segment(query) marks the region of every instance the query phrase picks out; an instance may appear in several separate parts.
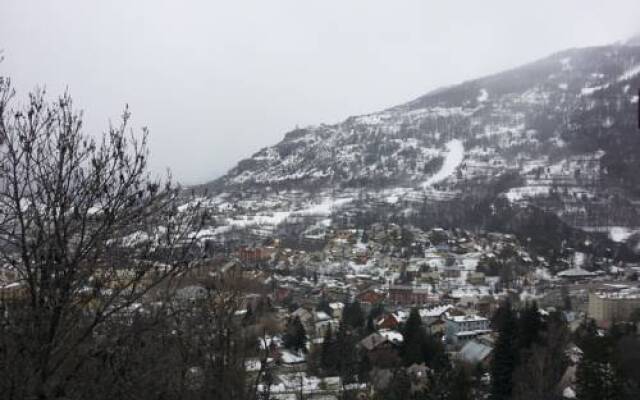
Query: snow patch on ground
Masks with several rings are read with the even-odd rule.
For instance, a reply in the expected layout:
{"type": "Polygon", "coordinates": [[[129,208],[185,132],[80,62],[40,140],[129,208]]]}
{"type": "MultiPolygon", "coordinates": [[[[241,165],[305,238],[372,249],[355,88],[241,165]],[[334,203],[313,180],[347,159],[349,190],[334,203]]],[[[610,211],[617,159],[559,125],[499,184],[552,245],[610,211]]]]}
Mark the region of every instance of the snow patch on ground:
{"type": "Polygon", "coordinates": [[[211,236],[215,236],[226,233],[233,229],[242,229],[265,226],[276,226],[284,222],[288,219],[302,216],[327,217],[331,215],[334,210],[352,201],[351,197],[338,198],[326,197],[322,201],[297,210],[289,211],[278,211],[260,215],[241,215],[226,219],[223,225],[212,228],[199,231],[195,237],[200,238],[211,236]]]}
{"type": "Polygon", "coordinates": [[[626,71],[618,78],[618,82],[620,82],[628,80],[634,77],[639,74],[640,74],[640,64],[631,68],[626,71]]]}
{"type": "Polygon", "coordinates": [[[463,160],[464,156],[464,147],[462,141],[458,139],[454,139],[446,143],[447,152],[441,168],[438,172],[430,177],[422,184],[423,188],[426,188],[445,179],[454,173],[463,160]]]}
{"type": "Polygon", "coordinates": [[[487,101],[489,97],[489,95],[486,89],[482,89],[481,88],[480,93],[477,98],[477,101],[481,103],[487,101]]]}
{"type": "Polygon", "coordinates": [[[603,85],[592,87],[586,87],[581,89],[581,95],[586,96],[591,95],[596,92],[607,88],[610,85],[606,84],[604,85],[603,85]]]}
{"type": "Polygon", "coordinates": [[[620,243],[627,241],[627,239],[635,233],[635,231],[627,227],[614,226],[609,228],[609,237],[612,241],[620,243]]]}

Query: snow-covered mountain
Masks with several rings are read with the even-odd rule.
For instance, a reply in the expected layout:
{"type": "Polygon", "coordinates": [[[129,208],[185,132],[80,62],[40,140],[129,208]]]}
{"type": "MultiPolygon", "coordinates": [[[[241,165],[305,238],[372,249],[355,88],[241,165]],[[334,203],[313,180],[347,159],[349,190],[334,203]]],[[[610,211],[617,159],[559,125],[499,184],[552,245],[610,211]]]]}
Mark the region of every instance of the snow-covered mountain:
{"type": "Polygon", "coordinates": [[[541,60],[508,71],[437,90],[405,104],[372,114],[350,117],[338,124],[313,126],[288,132],[280,143],[263,149],[239,163],[224,176],[205,185],[213,194],[224,197],[234,193],[261,199],[265,204],[285,191],[310,195],[351,198],[364,192],[378,202],[394,203],[467,198],[501,200],[516,204],[532,205],[553,212],[570,225],[589,230],[622,229],[626,240],[640,225],[640,216],[636,209],[640,198],[640,132],[637,119],[638,91],[640,84],[640,44],[631,39],[623,44],[566,50],[541,60]]]}

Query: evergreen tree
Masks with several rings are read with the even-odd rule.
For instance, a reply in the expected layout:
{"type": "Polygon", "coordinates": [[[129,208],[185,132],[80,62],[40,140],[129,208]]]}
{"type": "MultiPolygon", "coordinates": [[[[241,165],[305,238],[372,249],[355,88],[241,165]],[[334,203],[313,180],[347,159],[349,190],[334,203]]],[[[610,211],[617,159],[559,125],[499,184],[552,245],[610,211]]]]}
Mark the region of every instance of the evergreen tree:
{"type": "Polygon", "coordinates": [[[371,314],[370,314],[367,319],[367,322],[365,334],[368,335],[377,331],[374,320],[371,314]]]}
{"type": "Polygon", "coordinates": [[[369,381],[369,374],[372,368],[371,360],[366,352],[363,352],[360,356],[359,360],[358,371],[357,371],[360,384],[369,381]]]}
{"type": "Polygon", "coordinates": [[[564,311],[572,311],[572,303],[569,291],[567,285],[563,285],[561,288],[561,296],[562,298],[564,311]]]}
{"type": "Polygon", "coordinates": [[[352,328],[357,329],[364,327],[365,321],[364,314],[358,300],[351,303],[346,304],[343,313],[343,318],[342,322],[352,328]]]}
{"type": "Polygon", "coordinates": [[[344,384],[346,384],[354,382],[358,367],[358,361],[356,351],[356,338],[351,329],[347,325],[341,324],[336,335],[335,350],[337,372],[344,384]]]}
{"type": "Polygon", "coordinates": [[[510,400],[512,397],[513,385],[513,373],[516,367],[517,359],[517,349],[516,344],[517,336],[517,323],[515,314],[509,301],[500,307],[500,309],[497,314],[500,316],[498,326],[498,338],[495,345],[494,354],[491,365],[491,400],[510,400]]]}
{"type": "Polygon", "coordinates": [[[255,322],[255,318],[253,310],[251,306],[248,306],[245,314],[242,321],[243,326],[246,326],[251,324],[255,322]]]}
{"type": "Polygon", "coordinates": [[[514,374],[514,400],[526,400],[553,399],[557,394],[558,385],[570,364],[567,354],[567,350],[570,339],[570,333],[561,313],[551,313],[547,319],[537,341],[532,344],[530,348],[525,351],[525,357],[521,357],[519,364],[514,374]]]}
{"type": "Polygon", "coordinates": [[[536,301],[527,304],[521,311],[518,321],[518,340],[517,344],[520,351],[524,351],[530,348],[535,343],[539,342],[543,324],[536,301]]]}
{"type": "Polygon", "coordinates": [[[306,346],[307,338],[305,329],[298,316],[294,318],[289,320],[287,324],[286,331],[283,339],[285,347],[294,351],[306,351],[306,346]]]}
{"type": "Polygon", "coordinates": [[[322,311],[328,314],[328,315],[332,315],[332,310],[330,306],[330,304],[325,295],[323,294],[317,306],[317,310],[322,311]]]}
{"type": "Polygon", "coordinates": [[[430,335],[426,334],[425,337],[422,352],[424,360],[427,366],[437,371],[445,369],[449,367],[450,361],[443,343],[439,335],[430,335]]]}
{"type": "Polygon", "coordinates": [[[458,365],[452,370],[451,374],[452,376],[450,380],[450,391],[449,395],[448,400],[470,400],[472,395],[472,384],[470,375],[465,369],[462,365],[458,365]]]}
{"type": "Polygon", "coordinates": [[[405,400],[415,398],[411,396],[411,378],[404,369],[399,369],[395,371],[395,372],[387,388],[381,391],[381,399],[388,400],[405,400]]]}
{"type": "Polygon", "coordinates": [[[321,349],[321,365],[326,374],[331,374],[336,368],[336,355],[335,342],[332,331],[331,326],[329,326],[323,338],[323,341],[321,349]]]}
{"type": "Polygon", "coordinates": [[[581,332],[580,345],[583,352],[582,358],[578,366],[576,373],[576,394],[578,399],[583,400],[615,400],[622,399],[622,384],[619,376],[612,362],[610,337],[599,335],[594,323],[588,323],[581,332]]]}
{"type": "Polygon", "coordinates": [[[372,317],[374,320],[379,317],[383,315],[385,311],[384,306],[385,305],[381,302],[372,306],[370,311],[369,313],[369,317],[372,317]]]}
{"type": "Polygon", "coordinates": [[[421,319],[417,308],[413,308],[406,323],[402,332],[404,338],[401,350],[401,356],[406,366],[416,363],[423,363],[425,359],[424,354],[426,338],[426,334],[423,328],[421,319]]]}

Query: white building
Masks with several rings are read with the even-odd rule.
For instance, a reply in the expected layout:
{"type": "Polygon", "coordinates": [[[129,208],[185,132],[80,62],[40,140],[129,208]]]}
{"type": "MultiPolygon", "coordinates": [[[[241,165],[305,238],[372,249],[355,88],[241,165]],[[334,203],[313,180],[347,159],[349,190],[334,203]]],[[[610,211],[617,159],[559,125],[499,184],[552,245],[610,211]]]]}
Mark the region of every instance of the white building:
{"type": "Polygon", "coordinates": [[[490,321],[486,318],[475,315],[465,315],[463,316],[449,316],[446,321],[446,336],[447,342],[455,346],[459,346],[480,335],[490,332],[490,321]]]}

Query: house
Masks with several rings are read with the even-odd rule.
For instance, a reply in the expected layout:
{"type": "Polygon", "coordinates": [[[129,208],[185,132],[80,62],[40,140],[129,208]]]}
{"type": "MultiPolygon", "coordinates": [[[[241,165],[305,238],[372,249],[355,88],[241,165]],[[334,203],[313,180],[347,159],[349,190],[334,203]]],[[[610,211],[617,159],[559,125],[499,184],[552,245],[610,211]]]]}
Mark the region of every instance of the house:
{"type": "Polygon", "coordinates": [[[333,332],[338,329],[340,320],[336,319],[332,319],[330,315],[323,311],[316,311],[314,314],[314,330],[316,337],[323,337],[330,328],[333,332]]]}
{"type": "Polygon", "coordinates": [[[331,309],[331,313],[332,317],[341,321],[344,308],[344,304],[340,302],[333,302],[329,304],[329,308],[331,309]]]}
{"type": "Polygon", "coordinates": [[[306,362],[306,356],[301,352],[297,353],[287,349],[283,349],[280,351],[281,355],[279,361],[286,366],[293,366],[302,364],[306,362]]]}
{"type": "Polygon", "coordinates": [[[357,345],[360,350],[361,351],[366,354],[372,365],[375,365],[380,368],[390,368],[398,365],[400,361],[397,348],[398,344],[391,340],[394,338],[390,335],[384,335],[378,332],[374,332],[363,339],[357,345]]]}
{"type": "Polygon", "coordinates": [[[467,282],[471,285],[484,285],[485,283],[485,274],[482,272],[469,272],[467,275],[467,282]]]}
{"type": "Polygon", "coordinates": [[[276,289],[275,294],[275,301],[278,302],[282,302],[292,294],[292,291],[288,288],[282,287],[280,287],[276,289]]]}
{"type": "Polygon", "coordinates": [[[364,313],[370,312],[373,307],[382,303],[385,299],[385,295],[374,290],[370,289],[362,292],[357,295],[356,298],[359,302],[364,313]]]}
{"type": "Polygon", "coordinates": [[[460,350],[456,355],[457,359],[465,363],[474,364],[482,364],[485,368],[489,366],[494,347],[487,342],[477,339],[472,339],[464,344],[460,350]]]}
{"type": "Polygon", "coordinates": [[[436,302],[439,298],[437,295],[432,293],[431,285],[399,285],[390,285],[389,290],[389,299],[392,304],[401,305],[422,305],[436,302]]]}
{"type": "Polygon", "coordinates": [[[271,257],[277,250],[273,247],[241,247],[238,251],[238,256],[240,260],[246,263],[256,263],[261,262],[268,261],[271,257]]]}
{"type": "Polygon", "coordinates": [[[329,319],[323,320],[316,321],[314,325],[315,329],[315,333],[316,337],[321,338],[326,334],[330,328],[335,333],[339,328],[340,320],[336,319],[329,319]]]}
{"type": "Polygon", "coordinates": [[[445,320],[441,319],[438,319],[426,324],[426,329],[429,334],[434,335],[438,335],[442,336],[445,334],[446,330],[446,324],[445,320]]]}
{"type": "Polygon", "coordinates": [[[443,319],[450,310],[453,309],[453,306],[449,304],[439,305],[427,308],[420,309],[419,314],[423,323],[425,324],[429,324],[437,320],[443,319]]]}
{"type": "Polygon", "coordinates": [[[374,332],[369,335],[361,340],[358,344],[361,348],[368,352],[372,352],[378,349],[385,347],[390,347],[391,343],[386,337],[377,332],[374,332]]]}
{"type": "Polygon", "coordinates": [[[570,281],[577,281],[587,279],[594,278],[597,274],[590,272],[579,267],[575,268],[569,269],[560,272],[556,275],[563,279],[570,281]]]}
{"type": "Polygon", "coordinates": [[[466,315],[462,316],[449,316],[446,320],[446,338],[449,343],[455,346],[459,346],[472,339],[483,334],[490,332],[490,324],[488,319],[486,318],[475,315],[466,315]]]}
{"type": "Polygon", "coordinates": [[[406,368],[406,372],[411,380],[411,393],[422,392],[428,387],[428,380],[431,375],[431,370],[427,367],[425,363],[417,364],[415,363],[406,368]]]}
{"type": "Polygon", "coordinates": [[[403,343],[404,339],[403,334],[396,330],[382,329],[377,332],[388,340],[395,345],[399,346],[403,343]]]}
{"type": "Polygon", "coordinates": [[[640,308],[640,288],[623,285],[612,285],[597,291],[589,292],[588,303],[588,315],[601,325],[607,325],[617,321],[628,321],[631,315],[634,310],[640,308]]]}
{"type": "MultiPolygon", "coordinates": [[[[272,398],[283,399],[297,398],[298,394],[304,395],[304,398],[326,398],[330,399],[335,398],[325,394],[327,391],[334,392],[340,391],[342,387],[342,383],[340,377],[329,377],[321,378],[309,375],[305,372],[293,372],[295,373],[276,374],[274,381],[269,388],[272,398]]],[[[265,392],[266,388],[262,384],[258,386],[258,392],[265,392]]]]}
{"type": "Polygon", "coordinates": [[[377,320],[376,324],[379,329],[393,329],[397,328],[400,323],[400,319],[397,315],[393,313],[389,313],[384,315],[377,320]]]}

